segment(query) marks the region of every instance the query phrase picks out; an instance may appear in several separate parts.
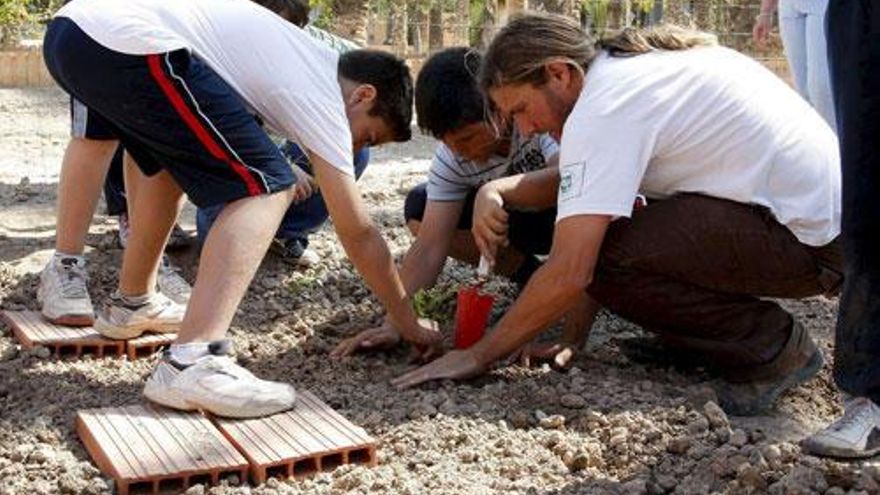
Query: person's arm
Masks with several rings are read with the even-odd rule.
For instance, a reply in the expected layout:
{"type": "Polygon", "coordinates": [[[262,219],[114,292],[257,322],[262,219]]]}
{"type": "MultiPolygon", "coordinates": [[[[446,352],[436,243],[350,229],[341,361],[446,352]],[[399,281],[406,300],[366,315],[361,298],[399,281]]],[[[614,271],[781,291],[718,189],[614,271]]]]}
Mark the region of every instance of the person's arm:
{"type": "Polygon", "coordinates": [[[773,15],[777,8],[778,4],[778,0],[762,0],[761,5],[760,12],[756,18],[753,28],[753,40],[760,46],[765,44],[768,39],[773,26],[773,15]]]}
{"type": "Polygon", "coordinates": [[[496,179],[485,184],[480,188],[475,199],[472,227],[475,242],[482,255],[494,266],[497,250],[507,242],[507,213],[505,206],[527,209],[547,209],[556,205],[559,178],[558,167],[553,166],[537,171],[496,179]]]}
{"type": "Polygon", "coordinates": [[[334,167],[315,153],[310,153],[313,170],[338,236],[350,260],[382,303],[403,338],[419,346],[434,346],[440,339],[439,331],[421,325],[417,319],[386,243],[370,219],[355,183],[353,177],[334,167]]]}
{"type": "MultiPolygon", "coordinates": [[[[454,201],[444,202],[428,200],[416,239],[410,247],[400,265],[399,274],[407,293],[411,297],[420,289],[433,285],[443,267],[464,205],[464,201],[454,201]]],[[[361,351],[388,349],[399,344],[400,337],[390,318],[386,318],[382,325],[364,330],[340,342],[331,353],[331,357],[345,357],[361,351]]]]}
{"type": "Polygon", "coordinates": [[[578,215],[563,219],[557,225],[550,256],[541,268],[537,270],[518,299],[492,332],[469,349],[450,352],[443,357],[393,380],[394,385],[401,388],[408,387],[430,380],[468,378],[485,372],[492,363],[510,354],[531,340],[549,325],[556,321],[575,303],[591,281],[601,245],[611,217],[604,215],[578,215]]]}
{"type": "Polygon", "coordinates": [[[464,201],[433,201],[429,199],[426,203],[424,214],[415,240],[400,263],[400,275],[408,294],[412,297],[418,290],[433,286],[442,270],[450,249],[464,205],[464,201]]]}

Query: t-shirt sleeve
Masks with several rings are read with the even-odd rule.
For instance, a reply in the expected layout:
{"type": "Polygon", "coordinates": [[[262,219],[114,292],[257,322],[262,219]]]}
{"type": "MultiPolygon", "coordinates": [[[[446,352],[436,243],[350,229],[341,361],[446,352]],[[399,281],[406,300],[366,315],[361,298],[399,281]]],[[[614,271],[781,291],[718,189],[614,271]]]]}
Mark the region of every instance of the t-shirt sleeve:
{"type": "Polygon", "coordinates": [[[428,181],[426,189],[427,199],[434,201],[457,201],[465,199],[472,186],[462,175],[457,158],[445,145],[441,144],[436,149],[428,175],[428,181]]]}
{"type": "Polygon", "coordinates": [[[577,115],[573,110],[564,129],[560,153],[560,178],[557,221],[574,215],[593,214],[629,217],[643,176],[651,158],[656,138],[655,133],[645,125],[611,116],[604,117],[577,115]]]}
{"type": "Polygon", "coordinates": [[[548,134],[541,134],[540,137],[539,145],[546,163],[553,156],[558,154],[560,150],[559,144],[548,134]]]}
{"type": "Polygon", "coordinates": [[[352,141],[351,133],[343,104],[320,95],[309,94],[307,98],[296,95],[289,91],[277,91],[274,95],[274,100],[278,106],[279,130],[284,133],[285,137],[298,144],[301,148],[309,150],[346,174],[354,176],[352,141]]]}

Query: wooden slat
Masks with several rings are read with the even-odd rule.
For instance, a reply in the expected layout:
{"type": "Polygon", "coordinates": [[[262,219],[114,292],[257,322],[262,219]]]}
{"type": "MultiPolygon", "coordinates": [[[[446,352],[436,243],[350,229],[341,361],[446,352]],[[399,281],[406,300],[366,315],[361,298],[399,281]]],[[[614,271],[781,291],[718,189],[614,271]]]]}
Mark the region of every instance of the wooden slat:
{"type": "Polygon", "coordinates": [[[159,348],[167,346],[173,343],[177,337],[177,333],[171,333],[167,334],[146,334],[126,342],[126,352],[129,359],[133,360],[139,357],[144,357],[157,351],[159,348]]]}
{"type": "Polygon", "coordinates": [[[56,325],[44,320],[41,314],[36,311],[3,311],[2,316],[12,329],[15,336],[24,348],[32,348],[39,345],[52,349],[56,355],[61,348],[73,348],[77,358],[85,346],[94,349],[96,355],[101,356],[108,354],[121,356],[125,347],[125,342],[108,339],[102,336],[91,327],[68,327],[56,325]]]}
{"type": "Polygon", "coordinates": [[[121,493],[127,492],[130,485],[143,484],[148,487],[166,481],[186,487],[191,479],[206,478],[216,482],[220,473],[231,472],[245,473],[249,463],[207,418],[197,412],[179,412],[146,405],[133,405],[119,408],[108,408],[79,411],[77,415],[77,430],[89,453],[103,472],[114,478],[121,493]]]}
{"type": "Polygon", "coordinates": [[[244,455],[251,463],[251,472],[258,482],[262,481],[268,467],[287,466],[286,473],[294,473],[293,465],[298,462],[312,460],[315,466],[321,466],[321,458],[339,454],[343,462],[348,462],[348,452],[355,450],[366,450],[370,455],[370,464],[375,464],[375,441],[361,428],[354,425],[324,403],[309,391],[299,391],[296,405],[292,410],[265,418],[243,420],[213,417],[212,420],[220,430],[244,455]]]}

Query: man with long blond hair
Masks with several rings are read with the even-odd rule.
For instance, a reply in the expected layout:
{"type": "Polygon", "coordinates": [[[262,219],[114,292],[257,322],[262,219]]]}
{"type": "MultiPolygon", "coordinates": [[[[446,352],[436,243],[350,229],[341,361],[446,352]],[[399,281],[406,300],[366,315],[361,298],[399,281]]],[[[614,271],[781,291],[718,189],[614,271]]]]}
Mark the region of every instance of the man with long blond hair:
{"type": "MultiPolygon", "coordinates": [[[[812,378],[822,365],[822,355],[803,327],[779,305],[762,297],[798,298],[835,291],[841,281],[839,252],[840,172],[834,134],[811,107],[772,73],[746,56],[719,46],[711,35],[668,26],[651,31],[628,30],[598,44],[573,21],[559,16],[529,14],[514,20],[498,33],[487,51],[481,71],[481,85],[501,115],[514,121],[522,135],[548,131],[561,142],[559,175],[529,175],[504,190],[486,188],[479,193],[500,209],[511,198],[524,195],[554,200],[559,210],[551,255],[492,333],[467,351],[455,351],[394,381],[402,387],[433,379],[470,377],[485,371],[489,365],[529,341],[563,313],[584,290],[609,309],[657,334],[663,343],[709,359],[722,375],[716,386],[723,407],[732,414],[756,414],[770,407],[782,392],[812,378]],[[647,206],[633,212],[633,198],[640,193],[649,197],[647,206]]],[[[497,232],[482,231],[485,257],[495,257],[497,232]]]]}

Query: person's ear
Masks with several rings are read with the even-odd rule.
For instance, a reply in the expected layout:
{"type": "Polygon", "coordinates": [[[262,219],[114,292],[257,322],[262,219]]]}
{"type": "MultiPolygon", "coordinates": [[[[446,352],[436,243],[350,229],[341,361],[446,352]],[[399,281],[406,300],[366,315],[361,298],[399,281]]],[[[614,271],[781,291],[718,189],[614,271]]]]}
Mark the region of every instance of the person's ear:
{"type": "Polygon", "coordinates": [[[571,67],[568,63],[561,61],[555,61],[545,64],[545,70],[549,84],[563,88],[567,88],[571,82],[571,67]]]}
{"type": "Polygon", "coordinates": [[[349,98],[349,103],[353,106],[357,106],[361,104],[366,104],[371,107],[377,96],[377,91],[374,85],[368,84],[359,84],[352,92],[349,98]]]}

